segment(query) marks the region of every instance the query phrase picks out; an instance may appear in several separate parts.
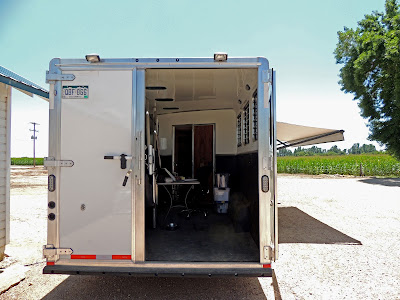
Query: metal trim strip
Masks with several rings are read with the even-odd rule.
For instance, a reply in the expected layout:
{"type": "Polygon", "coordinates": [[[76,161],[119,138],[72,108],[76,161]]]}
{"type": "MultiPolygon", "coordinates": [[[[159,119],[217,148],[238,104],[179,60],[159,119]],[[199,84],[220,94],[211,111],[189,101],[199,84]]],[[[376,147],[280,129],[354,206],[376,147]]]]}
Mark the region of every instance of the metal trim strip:
{"type": "Polygon", "coordinates": [[[59,274],[82,275],[114,275],[137,276],[141,275],[155,277],[196,277],[200,276],[211,277],[229,276],[240,277],[272,277],[272,268],[236,268],[232,267],[222,268],[204,268],[200,269],[184,268],[167,268],[163,269],[155,268],[129,267],[113,267],[91,266],[80,266],[72,265],[68,266],[64,265],[47,265],[43,270],[43,274],[59,274]]]}

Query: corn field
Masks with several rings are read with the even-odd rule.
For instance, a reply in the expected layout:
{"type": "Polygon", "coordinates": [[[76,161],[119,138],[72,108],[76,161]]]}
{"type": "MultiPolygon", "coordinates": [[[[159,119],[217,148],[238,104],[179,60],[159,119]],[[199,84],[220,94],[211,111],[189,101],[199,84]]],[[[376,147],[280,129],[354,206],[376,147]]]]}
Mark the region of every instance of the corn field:
{"type": "Polygon", "coordinates": [[[364,154],[360,155],[323,156],[301,156],[295,157],[291,156],[285,157],[278,157],[277,164],[278,173],[290,173],[294,174],[298,173],[319,175],[317,174],[338,174],[342,175],[369,176],[387,176],[400,177],[400,162],[391,156],[384,154],[375,154],[373,155],[364,154]]]}
{"type": "MultiPolygon", "coordinates": [[[[33,167],[33,158],[25,157],[19,157],[17,158],[11,158],[11,165],[32,165],[33,167]]],[[[36,165],[43,165],[43,158],[36,158],[36,165]]]]}

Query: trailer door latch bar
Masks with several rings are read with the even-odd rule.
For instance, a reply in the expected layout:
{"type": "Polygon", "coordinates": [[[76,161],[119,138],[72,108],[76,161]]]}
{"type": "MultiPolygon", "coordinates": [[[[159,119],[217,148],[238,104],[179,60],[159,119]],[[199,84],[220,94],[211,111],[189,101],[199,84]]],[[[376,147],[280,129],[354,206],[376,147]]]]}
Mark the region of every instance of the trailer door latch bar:
{"type": "Polygon", "coordinates": [[[72,74],[52,74],[47,71],[46,74],[46,83],[50,83],[56,81],[73,81],[75,78],[76,77],[72,74]]]}
{"type": "Polygon", "coordinates": [[[73,250],[70,248],[56,248],[52,245],[44,245],[43,248],[43,256],[44,258],[48,258],[53,257],[57,255],[69,255],[73,253],[73,250]]]}
{"type": "Polygon", "coordinates": [[[121,169],[126,169],[127,167],[127,160],[131,160],[132,158],[133,157],[125,154],[122,154],[118,156],[104,156],[104,159],[109,159],[120,160],[121,165],[121,169]]]}
{"type": "Polygon", "coordinates": [[[44,167],[72,167],[74,164],[75,163],[71,160],[56,160],[52,157],[45,157],[44,160],[44,167]]]}

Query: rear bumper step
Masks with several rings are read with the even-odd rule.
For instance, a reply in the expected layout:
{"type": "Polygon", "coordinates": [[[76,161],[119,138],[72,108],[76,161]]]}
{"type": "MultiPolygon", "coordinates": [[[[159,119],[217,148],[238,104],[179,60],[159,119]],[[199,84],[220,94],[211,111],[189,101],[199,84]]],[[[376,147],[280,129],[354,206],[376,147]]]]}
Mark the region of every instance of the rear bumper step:
{"type": "Polygon", "coordinates": [[[159,277],[272,277],[272,268],[189,268],[149,268],[127,267],[113,267],[91,266],[56,265],[48,265],[43,270],[43,274],[57,274],[80,275],[109,275],[132,276],[159,277]]]}

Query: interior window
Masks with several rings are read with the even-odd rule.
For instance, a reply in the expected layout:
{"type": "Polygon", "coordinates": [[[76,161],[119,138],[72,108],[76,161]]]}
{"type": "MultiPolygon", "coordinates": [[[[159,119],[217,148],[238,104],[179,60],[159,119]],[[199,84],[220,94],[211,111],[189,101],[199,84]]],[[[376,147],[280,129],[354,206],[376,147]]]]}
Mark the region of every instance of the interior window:
{"type": "Polygon", "coordinates": [[[239,115],[237,117],[237,145],[239,148],[242,144],[242,120],[241,113],[239,113],[239,115]]]}
{"type": "Polygon", "coordinates": [[[253,138],[255,141],[258,140],[258,103],[257,90],[253,95],[253,138]]]}
{"type": "Polygon", "coordinates": [[[243,127],[244,135],[244,142],[245,144],[249,144],[250,140],[250,116],[249,101],[244,107],[243,114],[244,112],[244,118],[243,123],[244,129],[243,127]]]}

